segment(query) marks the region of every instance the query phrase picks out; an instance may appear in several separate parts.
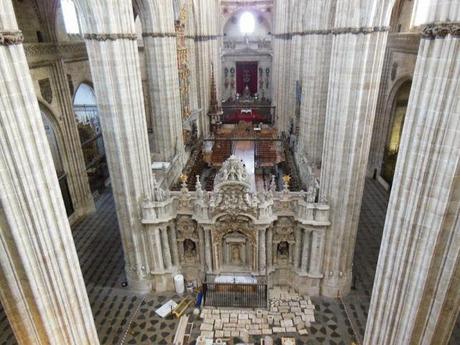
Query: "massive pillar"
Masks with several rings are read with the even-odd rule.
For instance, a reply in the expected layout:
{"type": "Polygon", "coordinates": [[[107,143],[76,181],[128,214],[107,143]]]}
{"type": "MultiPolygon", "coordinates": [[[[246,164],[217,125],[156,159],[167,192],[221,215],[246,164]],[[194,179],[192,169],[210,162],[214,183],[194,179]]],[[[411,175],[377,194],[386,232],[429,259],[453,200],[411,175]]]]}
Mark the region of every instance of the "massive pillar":
{"type": "Polygon", "coordinates": [[[368,1],[364,4],[354,0],[337,2],[334,24],[328,93],[321,176],[320,198],[329,200],[331,211],[331,227],[327,234],[324,269],[325,275],[322,285],[322,293],[327,296],[335,297],[339,294],[346,295],[351,288],[352,262],[366,171],[371,136],[388,29],[392,0],[368,1]]]}
{"type": "MultiPolygon", "coordinates": [[[[323,143],[327,101],[330,63],[332,43],[331,26],[335,13],[333,0],[322,1],[308,0],[306,4],[304,25],[303,30],[304,43],[302,79],[302,92],[299,125],[299,135],[297,147],[297,154],[302,156],[311,164],[320,166],[323,148],[323,143]]],[[[298,156],[298,162],[302,161],[298,156]]]]}
{"type": "Polygon", "coordinates": [[[139,13],[142,24],[144,44],[145,60],[150,96],[150,105],[153,128],[153,157],[154,161],[171,162],[178,155],[183,155],[184,149],[182,130],[182,119],[180,101],[176,38],[174,22],[174,13],[172,1],[156,0],[136,0],[139,8],[139,13]]]}
{"type": "Polygon", "coordinates": [[[75,209],[77,213],[77,217],[83,216],[95,210],[94,200],[90,189],[86,167],[77,127],[75,124],[75,114],[73,110],[72,100],[67,77],[65,70],[65,63],[61,57],[53,66],[53,75],[58,91],[58,99],[61,105],[63,121],[62,128],[64,140],[64,147],[66,154],[68,168],[67,173],[69,177],[69,187],[75,209]]]}
{"type": "MultiPolygon", "coordinates": [[[[195,32],[194,36],[195,42],[196,66],[198,106],[201,110],[199,122],[199,129],[200,135],[207,136],[210,132],[210,127],[208,114],[210,102],[211,90],[211,64],[213,64],[215,76],[216,80],[220,80],[219,74],[220,72],[219,39],[218,19],[220,16],[218,2],[217,0],[193,0],[193,5],[195,32]]],[[[220,100],[218,91],[218,99],[220,100]]]]}
{"type": "MultiPolygon", "coordinates": [[[[392,191],[389,203],[367,325],[364,344],[399,344],[447,344],[460,308],[460,220],[460,97],[460,39],[459,35],[460,7],[457,0],[445,1],[430,0],[425,3],[420,2],[418,11],[425,10],[427,15],[420,24],[429,24],[423,32],[405,121],[392,191]]],[[[416,12],[416,19],[423,13],[416,12]]]]}
{"type": "Polygon", "coordinates": [[[289,4],[293,0],[289,0],[285,1],[277,1],[273,4],[275,8],[274,13],[273,46],[273,54],[272,95],[273,103],[276,107],[276,118],[277,128],[281,131],[288,131],[288,115],[286,112],[286,102],[288,95],[288,81],[286,69],[287,67],[287,63],[286,59],[289,55],[288,47],[292,38],[290,33],[288,33],[289,4]]]}
{"type": "Polygon", "coordinates": [[[150,291],[149,273],[146,269],[148,259],[142,245],[141,201],[152,196],[152,180],[146,120],[142,89],[137,42],[132,5],[130,0],[78,0],[89,59],[94,82],[111,180],[124,252],[126,273],[131,287],[143,291],[150,291]]]}
{"type": "Polygon", "coordinates": [[[0,298],[19,344],[30,345],[52,344],[57,345],[91,345],[99,343],[79,263],[46,136],[22,44],[22,34],[18,29],[11,0],[0,0],[0,94],[0,285],[0,298]]]}

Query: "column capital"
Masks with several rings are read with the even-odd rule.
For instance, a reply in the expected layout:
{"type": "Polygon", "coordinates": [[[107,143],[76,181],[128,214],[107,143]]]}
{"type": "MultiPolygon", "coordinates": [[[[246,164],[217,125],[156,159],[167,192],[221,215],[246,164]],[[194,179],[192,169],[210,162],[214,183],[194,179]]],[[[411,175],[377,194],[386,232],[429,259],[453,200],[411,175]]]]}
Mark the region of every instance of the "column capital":
{"type": "Polygon", "coordinates": [[[22,44],[24,40],[24,37],[22,31],[18,30],[14,31],[0,31],[0,45],[5,46],[22,44]]]}

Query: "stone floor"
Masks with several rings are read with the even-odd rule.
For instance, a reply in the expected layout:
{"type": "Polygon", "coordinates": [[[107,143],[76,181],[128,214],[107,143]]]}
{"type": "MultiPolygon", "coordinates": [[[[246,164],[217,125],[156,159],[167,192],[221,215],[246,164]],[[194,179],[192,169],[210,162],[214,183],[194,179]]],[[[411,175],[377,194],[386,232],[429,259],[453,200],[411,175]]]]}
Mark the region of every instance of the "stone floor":
{"type": "MultiPolygon", "coordinates": [[[[134,294],[126,288],[120,286],[124,280],[123,267],[123,258],[113,199],[111,193],[104,193],[97,202],[97,211],[72,229],[101,344],[106,345],[138,344],[171,345],[177,323],[173,318],[161,319],[153,311],[171,298],[177,301],[179,297],[173,294],[151,295],[143,296],[134,294]]],[[[355,279],[355,289],[342,301],[331,299],[314,297],[310,298],[315,306],[315,315],[316,323],[311,324],[307,336],[297,336],[297,344],[314,345],[318,344],[347,345],[356,340],[360,341],[364,333],[381,237],[389,195],[374,181],[368,180],[366,184],[360,221],[354,265],[355,279]]],[[[0,305],[0,345],[17,345],[3,310],[0,305]]],[[[460,326],[458,322],[449,345],[460,345],[460,326]]],[[[194,335],[200,335],[200,320],[195,320],[194,335]]]]}

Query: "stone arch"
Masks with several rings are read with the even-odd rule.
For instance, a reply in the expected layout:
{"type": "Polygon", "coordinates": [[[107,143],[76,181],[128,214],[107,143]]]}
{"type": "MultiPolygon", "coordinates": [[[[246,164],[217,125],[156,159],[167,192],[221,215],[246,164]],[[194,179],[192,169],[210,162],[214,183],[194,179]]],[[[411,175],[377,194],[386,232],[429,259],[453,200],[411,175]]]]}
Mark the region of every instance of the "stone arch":
{"type": "Polygon", "coordinates": [[[38,101],[44,127],[46,135],[52,156],[54,165],[65,207],[68,218],[73,214],[75,210],[67,177],[69,171],[68,162],[65,153],[65,148],[62,133],[56,115],[52,112],[50,108],[40,101],[38,101]]]}
{"type": "MultiPolygon", "coordinates": [[[[263,35],[268,35],[272,30],[272,23],[270,19],[266,14],[256,9],[241,8],[229,14],[228,19],[223,23],[222,30],[224,36],[228,36],[228,32],[231,30],[234,25],[238,26],[240,17],[246,12],[251,13],[254,17],[256,24],[256,31],[258,27],[261,31],[266,33],[263,35]]],[[[229,36],[230,37],[244,36],[242,34],[235,36],[229,36]]]]}
{"type": "Polygon", "coordinates": [[[381,166],[381,177],[391,186],[396,164],[397,155],[399,151],[399,144],[405,117],[405,111],[409,98],[412,81],[411,77],[405,76],[398,79],[390,92],[385,105],[385,126],[383,146],[382,148],[383,152],[381,166]]]}
{"type": "Polygon", "coordinates": [[[96,190],[101,191],[104,189],[105,181],[109,176],[106,160],[105,150],[101,124],[98,110],[96,96],[91,81],[84,81],[79,84],[74,93],[73,98],[73,109],[75,114],[77,126],[80,138],[80,142],[82,149],[91,190],[93,192],[96,190]]]}

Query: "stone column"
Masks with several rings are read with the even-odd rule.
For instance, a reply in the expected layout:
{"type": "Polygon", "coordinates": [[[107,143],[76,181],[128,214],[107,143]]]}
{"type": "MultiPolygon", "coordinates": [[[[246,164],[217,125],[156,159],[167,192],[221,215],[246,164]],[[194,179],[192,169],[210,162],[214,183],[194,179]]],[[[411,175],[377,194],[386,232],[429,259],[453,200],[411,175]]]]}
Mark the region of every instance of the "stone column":
{"type": "Polygon", "coordinates": [[[259,238],[258,237],[259,244],[259,256],[258,254],[259,262],[259,270],[260,274],[265,274],[266,272],[267,267],[266,256],[266,234],[267,228],[263,227],[258,230],[259,238]]]}
{"type": "Polygon", "coordinates": [[[126,0],[77,0],[86,41],[87,50],[96,93],[106,152],[124,252],[126,273],[131,287],[137,290],[146,292],[150,290],[151,284],[149,276],[144,274],[141,269],[148,260],[141,249],[141,233],[143,228],[140,204],[144,199],[151,198],[152,179],[146,121],[134,20],[131,2],[126,0]]]}
{"type": "Polygon", "coordinates": [[[288,80],[286,70],[287,65],[286,60],[288,52],[287,48],[292,37],[288,32],[289,5],[292,0],[287,0],[285,1],[276,1],[274,4],[274,18],[273,41],[273,53],[272,94],[273,103],[276,107],[277,119],[277,126],[280,131],[286,131],[288,126],[288,114],[286,114],[286,103],[288,96],[287,88],[288,80]]]}
{"type": "Polygon", "coordinates": [[[177,63],[177,52],[173,5],[171,0],[136,0],[139,10],[140,19],[142,24],[146,70],[150,96],[150,107],[154,133],[153,138],[153,157],[155,161],[171,162],[177,154],[182,155],[184,151],[182,128],[182,121],[180,101],[178,68],[177,63]]]}
{"type": "Polygon", "coordinates": [[[202,271],[205,272],[206,272],[206,263],[205,244],[205,239],[204,230],[202,227],[198,227],[199,244],[199,250],[200,262],[202,267],[202,271]]]}
{"type": "Polygon", "coordinates": [[[155,257],[156,255],[157,267],[157,271],[162,272],[164,271],[166,267],[165,266],[163,252],[161,234],[161,229],[157,227],[156,226],[153,230],[154,234],[154,244],[153,249],[155,257]]]}
{"type": "Polygon", "coordinates": [[[266,254],[267,258],[267,269],[268,273],[270,273],[273,267],[273,240],[272,242],[273,235],[273,231],[272,227],[269,227],[267,230],[267,246],[266,246],[268,249],[266,254]]]}
{"type": "Polygon", "coordinates": [[[445,1],[432,0],[417,3],[428,16],[421,23],[437,23],[428,25],[423,31],[404,126],[393,186],[388,208],[365,336],[364,344],[415,344],[448,344],[460,307],[460,267],[458,263],[460,255],[460,97],[460,47],[459,26],[460,18],[460,7],[457,0],[445,1]]]}
{"type": "Polygon", "coordinates": [[[298,225],[295,229],[295,244],[294,263],[294,267],[297,271],[298,267],[299,269],[301,254],[302,232],[302,228],[299,226],[298,225]]]}
{"type": "Polygon", "coordinates": [[[172,248],[171,249],[172,255],[173,265],[177,266],[181,265],[180,264],[178,249],[177,238],[175,225],[174,223],[170,223],[169,228],[170,229],[171,243],[172,248]]]}
{"type": "Polygon", "coordinates": [[[161,241],[163,253],[165,269],[169,270],[170,268],[171,270],[172,262],[171,253],[170,249],[168,232],[166,227],[164,227],[160,229],[161,235],[161,241]]]}
{"type": "Polygon", "coordinates": [[[301,271],[305,273],[309,271],[309,267],[310,249],[311,237],[311,233],[309,230],[305,229],[303,231],[303,246],[302,250],[301,267],[301,271]]]}
{"type": "Polygon", "coordinates": [[[306,16],[303,29],[304,40],[304,44],[302,84],[302,97],[300,118],[299,125],[299,135],[297,147],[297,154],[303,155],[312,164],[320,166],[323,147],[324,128],[325,124],[328,89],[329,75],[332,43],[331,26],[331,21],[334,17],[334,6],[332,0],[320,1],[312,0],[308,0],[306,6],[305,12],[306,16]]]}
{"type": "Polygon", "coordinates": [[[211,229],[207,227],[205,229],[204,227],[205,241],[205,257],[206,271],[207,273],[211,273],[213,269],[212,264],[212,254],[211,233],[211,229]]]}
{"type": "Polygon", "coordinates": [[[308,271],[309,274],[316,277],[322,277],[322,268],[324,252],[324,230],[313,230],[311,238],[311,242],[310,263],[308,271]]]}
{"type": "Polygon", "coordinates": [[[11,0],[0,0],[0,94],[0,292],[0,299],[19,344],[90,345],[99,343],[78,259],[62,199],[54,166],[43,125],[40,111],[22,44],[22,35],[18,28],[11,0]]]}
{"type": "Polygon", "coordinates": [[[359,8],[354,0],[337,1],[333,37],[328,91],[325,132],[321,174],[320,199],[329,200],[330,207],[331,226],[326,239],[325,269],[326,275],[322,282],[322,294],[335,298],[338,294],[346,295],[351,289],[352,262],[366,172],[369,149],[381,73],[386,43],[389,20],[393,0],[371,1],[363,3],[359,8]]]}
{"type": "Polygon", "coordinates": [[[78,218],[94,211],[95,207],[92,194],[90,188],[84,159],[72,104],[72,97],[65,69],[65,64],[62,58],[52,64],[52,77],[57,89],[56,95],[62,114],[62,122],[60,124],[63,140],[63,154],[67,167],[66,172],[68,176],[69,189],[76,216],[78,218]]]}
{"type": "MultiPolygon", "coordinates": [[[[219,32],[217,20],[220,16],[217,0],[192,0],[193,4],[193,11],[196,17],[194,18],[195,30],[194,38],[195,42],[197,87],[198,106],[203,110],[200,114],[199,127],[199,131],[201,135],[205,136],[209,135],[210,130],[208,113],[209,109],[211,92],[211,64],[214,65],[215,80],[220,81],[220,63],[218,39],[219,32]]],[[[216,82],[217,88],[219,88],[220,83],[216,82]]],[[[219,92],[217,92],[218,98],[220,100],[219,92]]]]}

